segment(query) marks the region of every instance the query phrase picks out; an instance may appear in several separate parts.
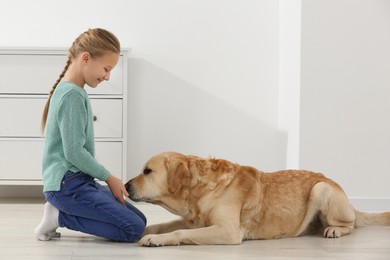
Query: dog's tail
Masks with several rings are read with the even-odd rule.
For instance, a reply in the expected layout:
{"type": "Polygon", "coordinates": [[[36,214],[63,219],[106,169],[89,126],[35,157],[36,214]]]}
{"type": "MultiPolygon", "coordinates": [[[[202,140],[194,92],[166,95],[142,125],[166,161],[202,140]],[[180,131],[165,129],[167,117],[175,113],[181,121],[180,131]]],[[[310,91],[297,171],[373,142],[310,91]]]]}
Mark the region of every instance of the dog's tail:
{"type": "Polygon", "coordinates": [[[355,227],[362,227],[370,225],[379,225],[386,226],[390,225],[390,212],[373,213],[365,212],[360,212],[356,210],[355,211],[356,218],[355,227]]]}

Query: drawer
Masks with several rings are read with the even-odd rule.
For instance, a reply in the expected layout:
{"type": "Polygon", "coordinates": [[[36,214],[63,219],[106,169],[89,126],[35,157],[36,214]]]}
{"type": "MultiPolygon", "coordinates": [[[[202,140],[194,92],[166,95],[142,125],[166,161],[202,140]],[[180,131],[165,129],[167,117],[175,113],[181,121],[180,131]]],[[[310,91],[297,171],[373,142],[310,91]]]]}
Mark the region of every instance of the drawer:
{"type": "MultiPolygon", "coordinates": [[[[0,54],[0,69],[2,76],[0,83],[0,93],[5,94],[48,94],[66,64],[67,58],[65,54],[52,55],[34,54],[20,54],[16,55],[6,54],[0,54]]],[[[93,89],[86,87],[88,93],[97,95],[104,94],[115,94],[120,95],[122,94],[123,82],[122,76],[124,72],[123,65],[123,57],[121,56],[117,65],[112,72],[110,80],[100,84],[97,88],[93,89]]]]}
{"type": "Polygon", "coordinates": [[[41,137],[40,130],[42,114],[46,99],[42,98],[0,98],[0,137],[41,137]]]}
{"type": "MultiPolygon", "coordinates": [[[[2,97],[0,100],[0,137],[41,137],[40,129],[43,110],[46,100],[45,98],[34,97],[18,98],[2,97]]],[[[96,138],[118,138],[122,137],[122,99],[91,99],[91,103],[93,111],[96,117],[94,124],[96,138]]]]}
{"type": "Polygon", "coordinates": [[[91,99],[91,104],[94,116],[95,116],[94,126],[95,134],[95,138],[121,138],[123,135],[122,130],[123,114],[123,108],[122,110],[123,103],[122,99],[91,99]]]}
{"type": "Polygon", "coordinates": [[[3,149],[0,149],[0,180],[42,180],[41,171],[43,148],[43,140],[29,141],[20,141],[0,140],[0,147],[3,149]]]}
{"type": "MultiPolygon", "coordinates": [[[[21,180],[25,181],[32,180],[41,180],[42,163],[42,159],[44,143],[43,140],[22,140],[18,141],[14,140],[0,140],[0,145],[3,149],[0,149],[0,180],[21,180]]],[[[97,161],[105,166],[112,174],[121,179],[122,179],[122,142],[96,142],[96,156],[97,161]]]]}

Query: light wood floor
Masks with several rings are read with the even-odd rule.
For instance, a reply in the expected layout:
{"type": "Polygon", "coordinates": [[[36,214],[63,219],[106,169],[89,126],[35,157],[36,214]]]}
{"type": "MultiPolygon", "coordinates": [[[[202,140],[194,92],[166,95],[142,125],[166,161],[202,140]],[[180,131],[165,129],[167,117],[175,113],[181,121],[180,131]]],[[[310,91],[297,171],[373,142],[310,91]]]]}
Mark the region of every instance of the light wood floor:
{"type": "MultiPolygon", "coordinates": [[[[263,241],[245,241],[242,245],[234,246],[181,246],[150,248],[140,247],[136,243],[132,244],[110,242],[96,237],[64,229],[58,229],[62,234],[62,238],[45,242],[37,241],[33,236],[33,229],[41,219],[44,201],[41,199],[37,200],[27,199],[0,199],[0,260],[17,259],[40,260],[51,259],[108,259],[112,260],[121,259],[162,259],[179,260],[199,259],[203,260],[210,259],[323,259],[390,259],[390,227],[368,227],[354,230],[353,234],[337,239],[326,239],[315,236],[263,241]]],[[[150,224],[157,223],[177,218],[158,206],[146,204],[136,204],[146,215],[150,224]]]]}

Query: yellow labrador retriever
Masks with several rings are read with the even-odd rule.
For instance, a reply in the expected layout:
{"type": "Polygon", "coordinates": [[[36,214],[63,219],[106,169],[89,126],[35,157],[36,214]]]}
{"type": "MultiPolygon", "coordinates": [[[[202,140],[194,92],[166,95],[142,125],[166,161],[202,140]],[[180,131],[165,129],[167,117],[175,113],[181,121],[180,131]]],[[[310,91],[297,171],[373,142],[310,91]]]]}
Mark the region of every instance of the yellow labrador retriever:
{"type": "Polygon", "coordinates": [[[153,156],[145,165],[142,173],[126,183],[126,188],[129,193],[129,197],[134,201],[143,201],[160,205],[174,214],[181,216],[180,220],[148,226],[139,244],[143,246],[157,246],[187,244],[199,244],[203,245],[218,244],[240,244],[243,240],[258,239],[272,239],[297,236],[320,231],[327,238],[336,238],[348,234],[356,227],[374,224],[383,225],[390,225],[390,212],[378,213],[365,213],[356,211],[350,204],[344,192],[338,184],[321,174],[300,170],[289,170],[272,173],[264,173],[252,167],[239,165],[225,160],[182,155],[178,153],[168,152],[153,156]]]}

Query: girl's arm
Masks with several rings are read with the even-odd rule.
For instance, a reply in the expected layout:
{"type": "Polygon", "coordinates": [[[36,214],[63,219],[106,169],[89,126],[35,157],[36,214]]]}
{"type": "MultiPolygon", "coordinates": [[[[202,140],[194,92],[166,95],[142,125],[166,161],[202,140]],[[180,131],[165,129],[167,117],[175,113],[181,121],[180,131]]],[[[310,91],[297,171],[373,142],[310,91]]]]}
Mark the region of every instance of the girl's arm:
{"type": "Polygon", "coordinates": [[[58,113],[57,118],[64,150],[64,155],[67,161],[73,165],[79,170],[103,181],[107,181],[110,175],[107,169],[102,165],[98,163],[92,155],[90,151],[87,151],[85,147],[87,138],[86,128],[88,120],[88,115],[84,97],[79,93],[75,91],[71,91],[64,96],[61,101],[57,113],[58,113]]]}

